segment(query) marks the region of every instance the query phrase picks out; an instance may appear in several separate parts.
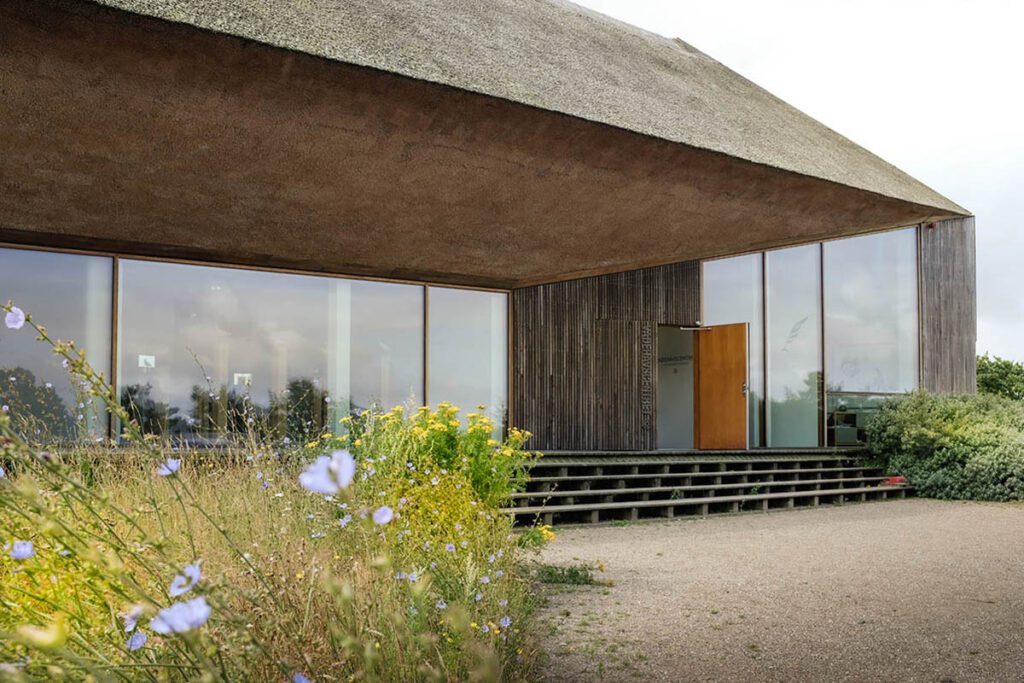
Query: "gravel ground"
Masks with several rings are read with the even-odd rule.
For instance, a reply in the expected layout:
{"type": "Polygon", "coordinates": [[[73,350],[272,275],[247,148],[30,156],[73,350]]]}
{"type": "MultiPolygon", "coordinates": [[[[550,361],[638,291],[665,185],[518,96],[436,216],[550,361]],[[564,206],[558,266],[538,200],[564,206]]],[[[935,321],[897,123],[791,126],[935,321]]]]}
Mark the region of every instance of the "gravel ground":
{"type": "Polygon", "coordinates": [[[579,562],[604,563],[611,586],[545,587],[549,597],[541,615],[546,661],[543,671],[548,681],[1024,681],[1024,506],[908,500],[761,514],[751,514],[695,520],[562,529],[543,555],[543,562],[566,566],[579,562]]]}

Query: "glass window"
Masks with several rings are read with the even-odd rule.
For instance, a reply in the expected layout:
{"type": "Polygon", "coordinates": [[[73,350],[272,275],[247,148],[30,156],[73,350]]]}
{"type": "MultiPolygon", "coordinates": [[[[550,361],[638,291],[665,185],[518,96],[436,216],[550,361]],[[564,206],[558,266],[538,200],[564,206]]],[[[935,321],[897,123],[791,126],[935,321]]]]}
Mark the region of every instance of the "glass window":
{"type": "Polygon", "coordinates": [[[338,427],[338,420],[351,410],[419,400],[422,384],[422,287],[192,265],[123,260],[120,265],[119,360],[119,394],[123,404],[137,416],[146,431],[207,443],[256,424],[278,436],[301,438],[338,427]]]}
{"type": "Polygon", "coordinates": [[[448,402],[462,409],[464,415],[483,405],[498,427],[502,427],[506,416],[507,396],[507,294],[438,287],[429,287],[429,326],[429,383],[428,398],[432,405],[448,402]]]}
{"type": "Polygon", "coordinates": [[[915,228],[824,243],[826,332],[826,367],[829,392],[902,393],[916,388],[918,379],[917,241],[915,228]]]}
{"type": "Polygon", "coordinates": [[[820,395],[821,357],[821,264],[820,244],[803,246],[766,252],[767,370],[767,393],[766,420],[768,447],[814,447],[819,445],[821,417],[820,395]]]}
{"type": "Polygon", "coordinates": [[[703,325],[714,325],[748,322],[749,376],[749,442],[752,447],[761,446],[761,414],[764,395],[762,261],[761,253],[703,262],[703,325]]]}
{"type": "MultiPolygon", "coordinates": [[[[11,301],[28,313],[56,339],[72,341],[86,352],[87,359],[96,371],[110,378],[112,289],[112,258],[15,249],[0,249],[0,301],[11,301]]],[[[107,432],[107,414],[97,400],[82,395],[81,388],[73,382],[57,356],[27,326],[17,331],[0,327],[0,403],[8,406],[17,428],[30,438],[42,441],[105,436],[107,432]]]]}

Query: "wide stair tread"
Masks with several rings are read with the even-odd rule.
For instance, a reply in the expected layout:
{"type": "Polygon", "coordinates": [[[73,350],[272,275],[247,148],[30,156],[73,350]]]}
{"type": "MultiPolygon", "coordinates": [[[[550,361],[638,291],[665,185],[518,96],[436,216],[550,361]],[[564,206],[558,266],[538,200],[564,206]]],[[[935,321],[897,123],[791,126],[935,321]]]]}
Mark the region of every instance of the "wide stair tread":
{"type": "Polygon", "coordinates": [[[576,503],[569,505],[547,505],[507,508],[502,511],[518,515],[573,511],[585,511],[659,507],[676,507],[724,503],[762,501],[776,499],[844,496],[865,493],[898,492],[911,490],[909,486],[894,485],[890,486],[869,486],[853,488],[840,488],[759,494],[745,494],[721,496],[710,496],[674,499],[610,502],[576,503]]]}
{"type": "Polygon", "coordinates": [[[757,482],[746,482],[693,485],[600,489],[564,489],[558,490],[518,492],[511,495],[512,499],[526,499],[568,497],[610,496],[618,496],[626,494],[662,493],[667,492],[690,492],[722,490],[769,488],[803,486],[816,486],[849,482],[865,483],[883,481],[889,479],[888,475],[865,477],[853,477],[829,479],[811,479],[781,480],[757,482]]]}
{"type": "Polygon", "coordinates": [[[634,479],[669,478],[735,476],[745,475],[750,476],[758,476],[782,474],[799,474],[880,471],[882,468],[871,466],[845,466],[838,467],[780,469],[723,470],[690,472],[682,471],[631,473],[607,473],[533,476],[528,480],[532,483],[601,480],[634,479]]]}

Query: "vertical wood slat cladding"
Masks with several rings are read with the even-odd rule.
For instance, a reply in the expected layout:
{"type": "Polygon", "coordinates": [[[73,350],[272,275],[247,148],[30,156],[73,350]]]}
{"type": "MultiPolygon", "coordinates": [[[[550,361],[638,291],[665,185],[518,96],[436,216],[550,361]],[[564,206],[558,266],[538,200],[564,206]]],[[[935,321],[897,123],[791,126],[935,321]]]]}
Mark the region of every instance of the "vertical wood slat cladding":
{"type": "Polygon", "coordinates": [[[520,289],[513,291],[513,380],[512,411],[514,424],[535,434],[529,446],[541,450],[643,450],[656,448],[654,389],[656,361],[654,343],[658,324],[696,325],[700,310],[700,263],[688,262],[630,272],[520,289]]]}
{"type": "Polygon", "coordinates": [[[923,226],[920,230],[920,291],[922,372],[921,387],[930,391],[945,393],[976,392],[976,258],[974,217],[938,221],[933,227],[923,226]]]}

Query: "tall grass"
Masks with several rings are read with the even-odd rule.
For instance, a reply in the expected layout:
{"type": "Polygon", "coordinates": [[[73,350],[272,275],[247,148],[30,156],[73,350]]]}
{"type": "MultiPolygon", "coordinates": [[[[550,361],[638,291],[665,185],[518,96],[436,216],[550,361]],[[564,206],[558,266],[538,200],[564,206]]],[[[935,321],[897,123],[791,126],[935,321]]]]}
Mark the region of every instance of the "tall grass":
{"type": "Polygon", "coordinates": [[[493,439],[494,425],[480,412],[468,416],[468,427],[460,430],[456,407],[369,413],[347,420],[347,434],[328,434],[286,448],[250,433],[217,452],[182,451],[146,436],[73,344],[54,341],[28,317],[27,325],[64,360],[75,381],[123,426],[123,443],[116,448],[92,445],[48,451],[25,441],[6,414],[0,416],[0,538],[5,545],[0,567],[0,680],[269,680],[368,681],[521,680],[529,678],[534,652],[529,637],[531,592],[522,567],[524,554],[547,533],[513,534],[511,518],[497,511],[524,479],[528,455],[521,448],[529,435],[513,429],[502,443],[493,439]],[[351,482],[334,468],[327,480],[339,490],[326,494],[314,484],[317,458],[356,463],[351,482]]]}

